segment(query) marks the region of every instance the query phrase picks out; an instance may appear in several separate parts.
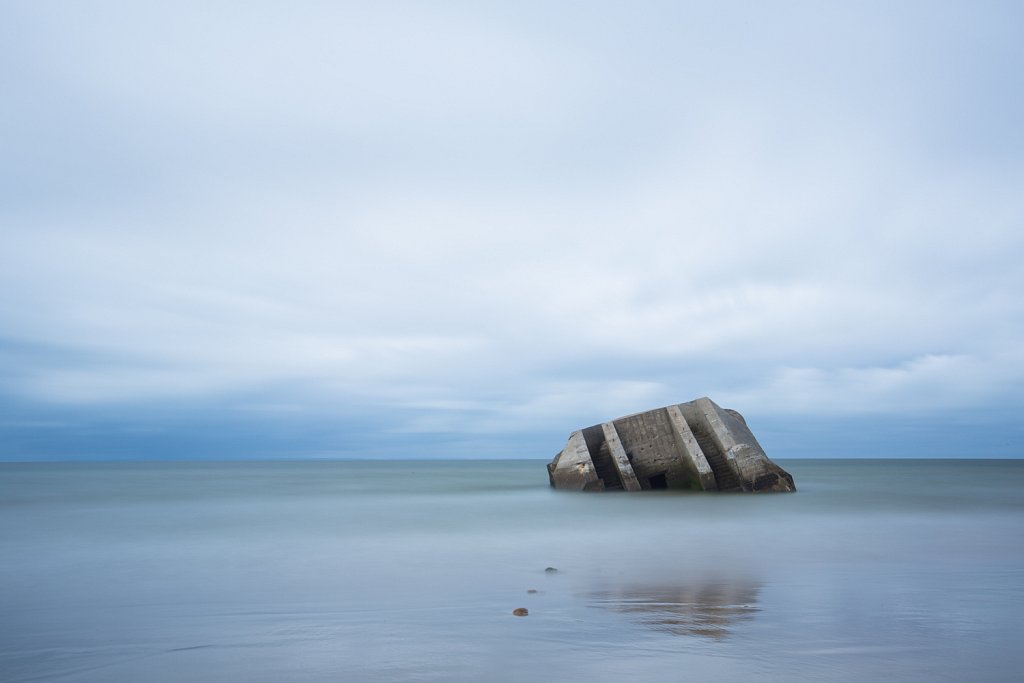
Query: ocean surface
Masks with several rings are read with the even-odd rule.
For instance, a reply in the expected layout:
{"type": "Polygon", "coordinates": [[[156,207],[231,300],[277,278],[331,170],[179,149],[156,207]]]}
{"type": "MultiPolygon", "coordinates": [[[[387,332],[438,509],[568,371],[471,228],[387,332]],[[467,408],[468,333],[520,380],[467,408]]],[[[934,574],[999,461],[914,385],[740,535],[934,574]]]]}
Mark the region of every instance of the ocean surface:
{"type": "Polygon", "coordinates": [[[578,494],[551,490],[541,461],[0,464],[0,681],[724,681],[791,680],[1020,681],[1024,672],[1024,461],[777,461],[795,477],[798,493],[767,495],[670,493],[578,494]]]}

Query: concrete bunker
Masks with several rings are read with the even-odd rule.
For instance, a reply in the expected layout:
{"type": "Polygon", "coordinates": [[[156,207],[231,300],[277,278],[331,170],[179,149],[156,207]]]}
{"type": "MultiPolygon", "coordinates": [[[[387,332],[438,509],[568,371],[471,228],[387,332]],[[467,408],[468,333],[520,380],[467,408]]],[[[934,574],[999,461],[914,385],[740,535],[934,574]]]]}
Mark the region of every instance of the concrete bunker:
{"type": "Polygon", "coordinates": [[[680,489],[730,491],[796,491],[792,476],[769,459],[738,412],[722,408],[706,397],[624,417],[572,432],[564,449],[547,466],[551,485],[556,488],[591,491],[680,489]]]}

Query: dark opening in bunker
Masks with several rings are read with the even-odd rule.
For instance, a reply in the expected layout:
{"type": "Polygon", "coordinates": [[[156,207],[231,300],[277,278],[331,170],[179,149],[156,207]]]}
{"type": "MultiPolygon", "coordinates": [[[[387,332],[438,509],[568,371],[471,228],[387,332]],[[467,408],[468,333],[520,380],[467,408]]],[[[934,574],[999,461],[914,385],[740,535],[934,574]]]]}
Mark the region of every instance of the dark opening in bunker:
{"type": "Polygon", "coordinates": [[[667,489],[668,485],[666,475],[665,473],[661,473],[648,478],[649,485],[652,490],[661,489],[667,489]]]}

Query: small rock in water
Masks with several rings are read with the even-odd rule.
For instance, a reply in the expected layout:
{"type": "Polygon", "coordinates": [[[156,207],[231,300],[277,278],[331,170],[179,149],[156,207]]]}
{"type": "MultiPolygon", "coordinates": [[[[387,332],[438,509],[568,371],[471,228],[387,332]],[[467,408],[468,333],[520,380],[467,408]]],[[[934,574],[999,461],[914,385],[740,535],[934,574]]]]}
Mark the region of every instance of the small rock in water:
{"type": "Polygon", "coordinates": [[[529,611],[525,608],[517,608],[512,611],[513,615],[518,616],[527,616],[529,611]]]}
{"type": "Polygon", "coordinates": [[[527,592],[529,594],[534,594],[538,593],[538,590],[536,589],[528,589],[527,592]]]}
{"type": "Polygon", "coordinates": [[[558,571],[557,568],[549,566],[550,567],[546,567],[545,572],[550,573],[554,573],[558,571]]]}

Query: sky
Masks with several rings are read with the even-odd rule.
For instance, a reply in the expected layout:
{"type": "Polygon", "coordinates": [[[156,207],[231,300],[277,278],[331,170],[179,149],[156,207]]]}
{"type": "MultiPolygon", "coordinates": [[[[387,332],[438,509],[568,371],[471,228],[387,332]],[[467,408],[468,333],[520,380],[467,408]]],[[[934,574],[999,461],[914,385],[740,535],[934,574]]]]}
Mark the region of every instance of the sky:
{"type": "Polygon", "coordinates": [[[743,414],[770,457],[1024,457],[1024,40],[1024,6],[1015,2],[444,2],[429,3],[7,2],[0,11],[0,460],[318,458],[551,458],[574,428],[705,395],[743,414]]]}

